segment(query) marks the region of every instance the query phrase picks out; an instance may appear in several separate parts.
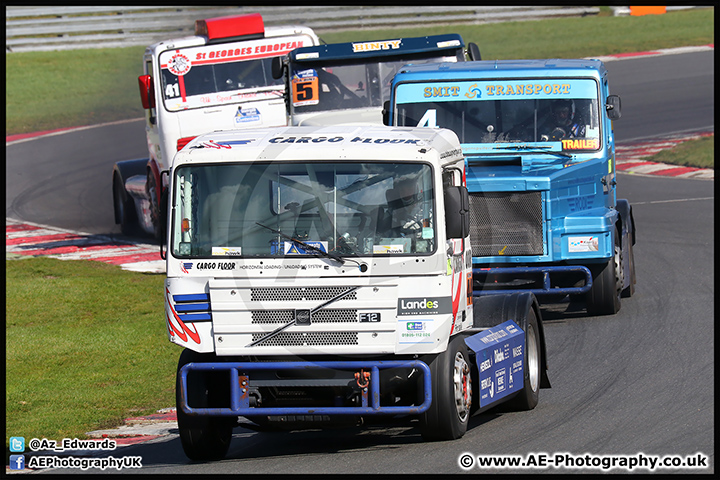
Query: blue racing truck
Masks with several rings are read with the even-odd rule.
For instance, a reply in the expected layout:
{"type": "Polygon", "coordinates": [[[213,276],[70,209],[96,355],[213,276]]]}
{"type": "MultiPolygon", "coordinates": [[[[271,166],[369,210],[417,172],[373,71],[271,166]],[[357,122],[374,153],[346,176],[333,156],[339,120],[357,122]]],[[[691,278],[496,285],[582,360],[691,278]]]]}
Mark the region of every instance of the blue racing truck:
{"type": "Polygon", "coordinates": [[[620,97],[609,94],[608,73],[603,63],[597,60],[555,59],[532,60],[478,61],[404,66],[393,79],[390,98],[384,112],[384,123],[397,126],[419,126],[451,129],[458,135],[465,157],[471,216],[471,235],[474,294],[479,295],[501,291],[526,290],[549,301],[567,298],[584,300],[589,315],[615,314],[619,309],[621,298],[634,294],[635,276],[633,246],[636,241],[636,229],[629,201],[616,198],[615,150],[612,121],[620,117],[620,97]]]}
{"type": "Polygon", "coordinates": [[[388,100],[392,78],[407,63],[419,64],[438,62],[464,62],[467,57],[472,60],[480,60],[479,48],[473,43],[468,44],[466,53],[464,41],[459,34],[443,34],[430,36],[341,43],[299,47],[282,57],[276,57],[273,61],[273,75],[276,79],[285,78],[288,125],[308,126],[354,124],[381,125],[383,104],[388,100]]]}

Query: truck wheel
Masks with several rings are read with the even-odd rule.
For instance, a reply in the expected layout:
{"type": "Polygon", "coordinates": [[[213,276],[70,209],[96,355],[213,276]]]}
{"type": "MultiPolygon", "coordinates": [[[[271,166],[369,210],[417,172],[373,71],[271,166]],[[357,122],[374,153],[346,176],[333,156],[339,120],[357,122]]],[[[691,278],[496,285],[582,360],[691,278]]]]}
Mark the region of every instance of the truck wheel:
{"type": "Polygon", "coordinates": [[[429,409],[421,415],[421,432],[424,440],[450,440],[462,437],[467,430],[472,402],[471,362],[468,354],[468,350],[463,338],[456,336],[450,340],[447,350],[435,356],[429,363],[431,373],[432,403],[429,409]]]}
{"type": "Polygon", "coordinates": [[[630,238],[628,238],[628,258],[630,278],[627,287],[622,290],[621,297],[631,297],[635,292],[635,286],[636,280],[634,259],[634,255],[632,242],[630,238]]]}
{"type": "Polygon", "coordinates": [[[160,190],[156,183],[155,178],[151,171],[147,172],[146,191],[149,199],[150,209],[150,215],[153,231],[153,237],[156,239],[160,239],[161,234],[160,221],[160,211],[159,202],[160,190]]]}
{"type": "Polygon", "coordinates": [[[586,295],[587,313],[592,316],[616,314],[620,308],[621,291],[623,287],[622,254],[619,241],[619,233],[616,228],[614,238],[614,255],[607,263],[601,266],[590,266],[593,282],[591,289],[586,295]]]}
{"type": "Polygon", "coordinates": [[[114,207],[115,223],[120,223],[121,233],[125,235],[133,235],[137,233],[136,215],[134,203],[133,199],[127,194],[121,178],[116,173],[113,177],[113,201],[114,207]]]}
{"type": "MultiPolygon", "coordinates": [[[[192,460],[216,460],[224,458],[228,450],[232,436],[232,431],[237,422],[237,417],[189,416],[182,409],[180,399],[180,370],[184,365],[193,362],[211,361],[215,359],[214,355],[204,355],[187,349],[181,354],[178,366],[178,373],[176,379],[176,412],[181,443],[186,456],[192,460]]],[[[201,375],[192,371],[187,378],[187,392],[189,405],[194,408],[215,407],[222,405],[217,401],[225,395],[229,402],[229,393],[230,387],[228,379],[212,379],[206,374],[201,375]]]]}
{"type": "Polygon", "coordinates": [[[525,333],[525,353],[523,361],[523,390],[518,393],[514,398],[507,402],[506,407],[511,410],[521,411],[534,409],[538,403],[540,384],[542,359],[541,358],[540,337],[536,314],[532,306],[528,314],[527,329],[525,333]]]}

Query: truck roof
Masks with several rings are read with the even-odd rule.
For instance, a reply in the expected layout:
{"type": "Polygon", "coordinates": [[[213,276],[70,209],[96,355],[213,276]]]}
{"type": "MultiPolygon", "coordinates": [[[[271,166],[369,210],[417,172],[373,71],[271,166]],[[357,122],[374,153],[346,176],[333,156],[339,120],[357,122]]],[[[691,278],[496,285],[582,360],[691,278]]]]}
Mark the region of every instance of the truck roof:
{"type": "MultiPolygon", "coordinates": [[[[207,37],[195,35],[188,36],[165,40],[152,44],[146,48],[146,54],[154,52],[160,52],[168,49],[177,48],[181,48],[197,46],[203,46],[208,44],[207,37]]],[[[305,26],[295,25],[286,25],[282,26],[266,26],[264,30],[265,34],[264,39],[269,39],[276,37],[301,35],[303,34],[315,38],[315,34],[312,29],[305,26]]],[[[239,40],[232,40],[227,43],[236,42],[239,40]]],[[[263,39],[259,38],[255,41],[263,39]]]]}
{"type": "Polygon", "coordinates": [[[460,80],[469,78],[518,77],[536,78],[541,77],[572,76],[603,78],[607,72],[606,68],[601,60],[575,59],[545,59],[541,60],[488,60],[451,63],[405,65],[398,73],[398,77],[410,74],[416,79],[460,80]]]}
{"type": "Polygon", "coordinates": [[[296,62],[325,60],[329,59],[342,60],[357,58],[387,56],[431,51],[454,50],[464,47],[464,42],[459,34],[444,34],[421,37],[399,38],[392,39],[369,41],[339,43],[297,48],[289,54],[291,61],[296,62]]]}
{"type": "Polygon", "coordinates": [[[217,131],[197,137],[176,154],[173,164],[177,166],[181,163],[212,163],[243,160],[281,160],[296,161],[319,160],[368,160],[385,159],[402,161],[438,159],[444,164],[464,160],[458,138],[452,130],[410,127],[363,126],[291,126],[259,129],[217,131]]]}

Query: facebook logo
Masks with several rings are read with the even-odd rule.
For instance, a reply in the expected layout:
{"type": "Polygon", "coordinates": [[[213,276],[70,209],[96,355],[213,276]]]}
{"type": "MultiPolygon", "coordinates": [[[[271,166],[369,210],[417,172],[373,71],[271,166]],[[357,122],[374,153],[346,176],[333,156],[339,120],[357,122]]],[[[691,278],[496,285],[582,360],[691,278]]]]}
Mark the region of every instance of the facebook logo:
{"type": "Polygon", "coordinates": [[[25,456],[23,455],[11,455],[10,458],[9,465],[11,470],[23,470],[25,467],[25,456]]]}
{"type": "Polygon", "coordinates": [[[11,452],[19,453],[24,452],[25,448],[25,441],[24,437],[10,437],[9,448],[11,452]]]}

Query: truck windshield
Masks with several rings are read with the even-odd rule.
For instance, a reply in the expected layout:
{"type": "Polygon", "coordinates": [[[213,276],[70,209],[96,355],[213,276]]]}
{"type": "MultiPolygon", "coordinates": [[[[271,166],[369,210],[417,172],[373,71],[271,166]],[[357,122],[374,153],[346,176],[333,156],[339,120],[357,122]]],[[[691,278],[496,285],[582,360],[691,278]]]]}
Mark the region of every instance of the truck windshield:
{"type": "Polygon", "coordinates": [[[290,37],[275,37],[277,38],[183,48],[164,51],[158,57],[162,79],[162,99],[167,110],[174,111],[247,101],[282,98],[285,88],[282,79],[273,79],[271,72],[271,59],[276,56],[283,55],[295,48],[312,43],[310,38],[290,37]]]}
{"type": "Polygon", "coordinates": [[[185,258],[200,258],[224,256],[247,257],[288,257],[317,256],[316,249],[343,256],[431,254],[436,248],[432,167],[422,163],[389,164],[369,161],[336,163],[311,161],[302,163],[254,162],[182,166],[175,171],[171,239],[173,256],[185,258]],[[307,249],[302,243],[312,245],[315,249],[307,249]]]}
{"type": "Polygon", "coordinates": [[[401,67],[409,63],[457,62],[457,56],[443,56],[435,51],[422,54],[376,58],[368,58],[343,62],[333,61],[299,62],[291,65],[291,79],[290,84],[292,100],[291,107],[293,114],[370,107],[382,107],[384,102],[388,100],[392,78],[401,67]]]}
{"type": "Polygon", "coordinates": [[[601,144],[598,103],[598,85],[593,79],[539,79],[508,81],[503,79],[487,81],[400,83],[396,89],[395,126],[423,126],[449,128],[456,133],[464,147],[469,144],[489,144],[485,150],[492,150],[496,144],[524,144],[538,142],[557,142],[563,150],[598,150],[601,144]]]}

